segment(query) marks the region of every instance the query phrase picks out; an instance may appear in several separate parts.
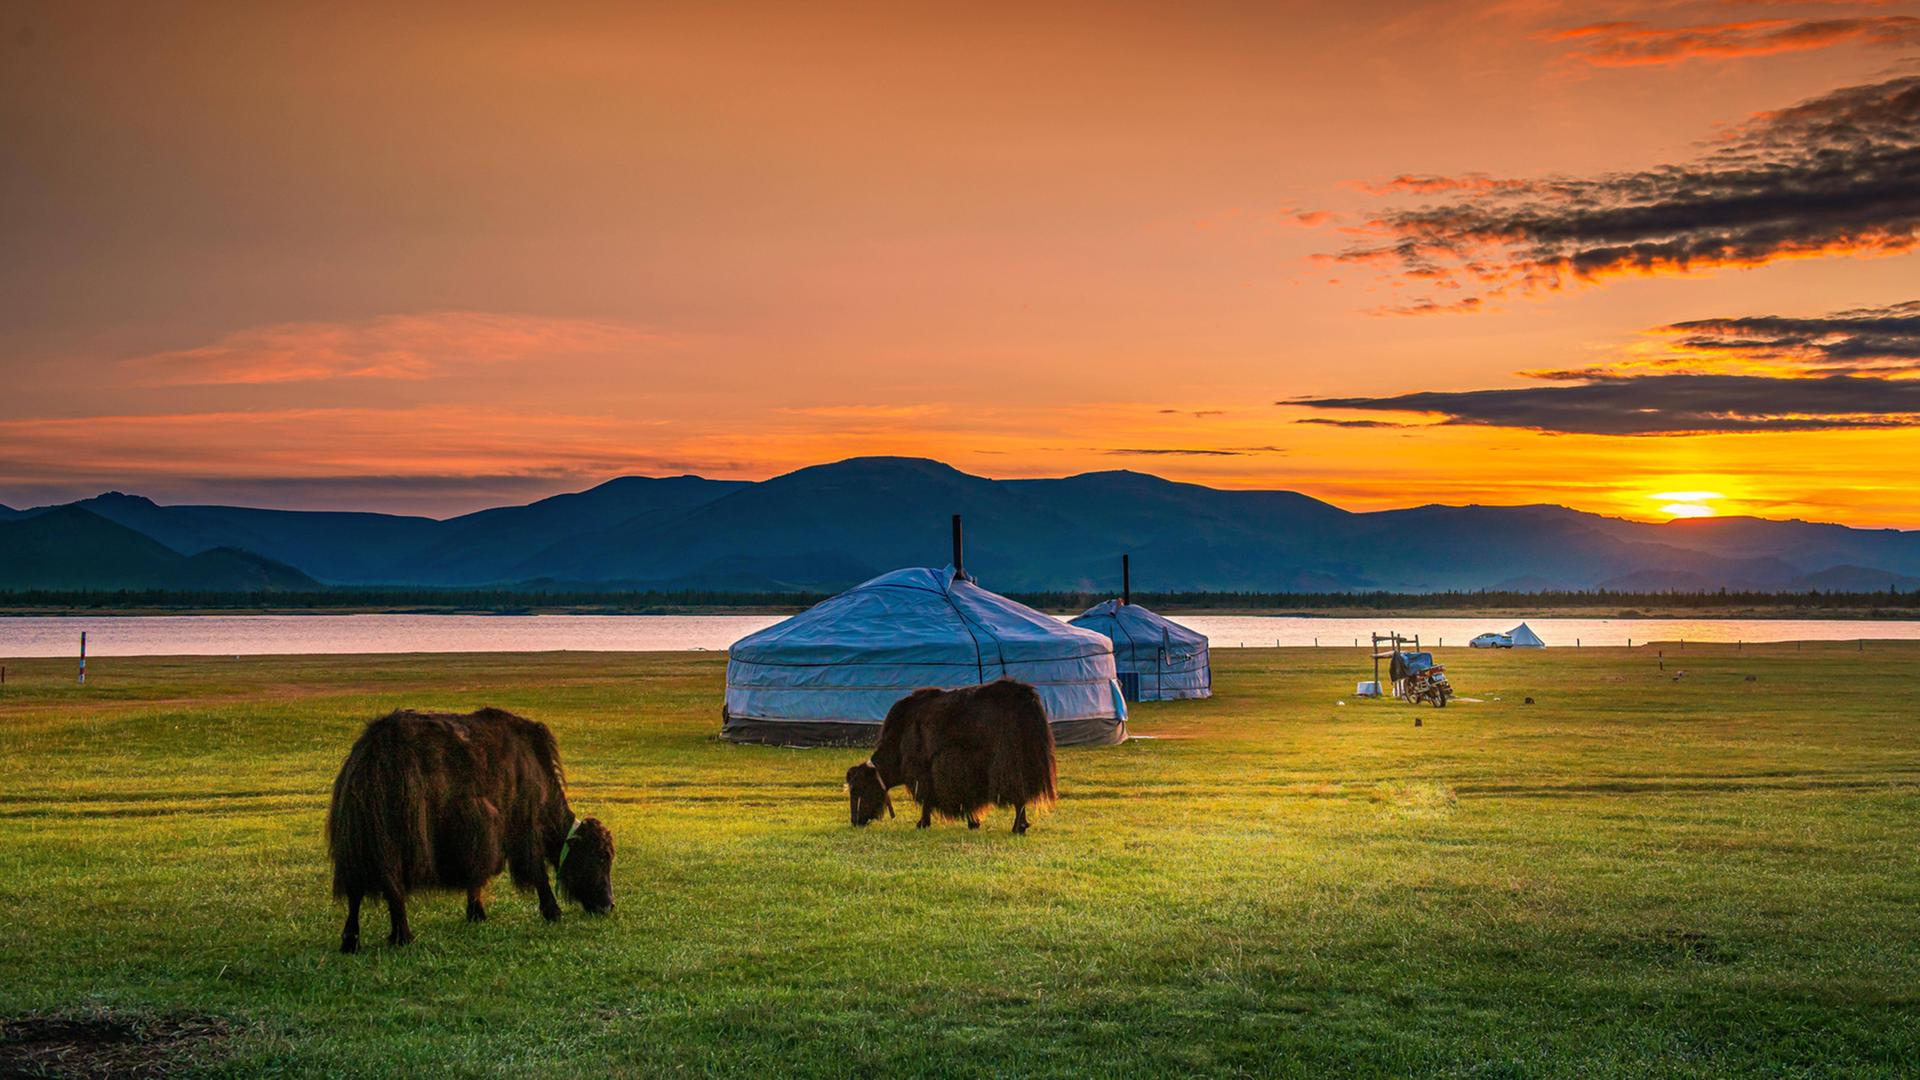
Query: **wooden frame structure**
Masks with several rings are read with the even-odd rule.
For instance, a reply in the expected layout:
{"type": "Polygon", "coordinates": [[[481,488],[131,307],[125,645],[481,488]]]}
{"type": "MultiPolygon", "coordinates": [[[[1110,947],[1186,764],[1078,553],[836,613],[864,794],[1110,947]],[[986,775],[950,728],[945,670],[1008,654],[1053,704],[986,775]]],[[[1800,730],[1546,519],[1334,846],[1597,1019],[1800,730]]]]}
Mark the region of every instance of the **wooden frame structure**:
{"type": "MultiPolygon", "coordinates": [[[[1420,641],[1418,635],[1408,637],[1390,631],[1386,634],[1372,634],[1372,652],[1374,683],[1377,688],[1380,684],[1380,662],[1384,659],[1390,661],[1396,653],[1403,651],[1420,651],[1420,641]],[[1387,643],[1389,647],[1388,651],[1381,651],[1381,643],[1387,643]],[[1403,647],[1411,645],[1410,650],[1403,647]]],[[[1392,683],[1392,696],[1397,699],[1403,697],[1403,680],[1394,679],[1392,683]]]]}

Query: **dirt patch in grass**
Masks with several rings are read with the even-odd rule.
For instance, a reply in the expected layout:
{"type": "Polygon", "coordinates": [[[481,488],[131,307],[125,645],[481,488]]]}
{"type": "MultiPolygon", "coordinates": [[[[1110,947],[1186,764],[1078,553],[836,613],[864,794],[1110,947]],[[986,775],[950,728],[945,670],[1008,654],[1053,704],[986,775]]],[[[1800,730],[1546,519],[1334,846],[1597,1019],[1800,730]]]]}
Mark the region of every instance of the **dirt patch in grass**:
{"type": "Polygon", "coordinates": [[[161,1016],[103,1011],[83,1014],[46,1014],[0,1019],[0,1078],[27,1077],[140,1078],[170,1076],[219,1057],[232,1033],[232,1024],[219,1018],[199,1016],[161,1016]]]}

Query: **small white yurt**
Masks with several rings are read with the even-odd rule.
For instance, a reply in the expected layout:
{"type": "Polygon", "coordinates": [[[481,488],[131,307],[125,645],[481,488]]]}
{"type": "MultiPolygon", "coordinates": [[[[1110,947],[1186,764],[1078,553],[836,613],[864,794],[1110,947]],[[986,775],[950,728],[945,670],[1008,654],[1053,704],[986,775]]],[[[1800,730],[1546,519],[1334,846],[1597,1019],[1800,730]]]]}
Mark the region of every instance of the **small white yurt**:
{"type": "Polygon", "coordinates": [[[732,645],[728,658],[722,736],[730,740],[788,745],[872,745],[891,706],[917,688],[961,688],[1008,677],[1033,685],[1045,705],[1058,745],[1112,744],[1126,740],[1126,707],[1116,678],[1112,643],[1100,634],[1074,627],[983,588],[963,572],[951,567],[902,569],[877,577],[732,645]]]}
{"type": "Polygon", "coordinates": [[[1507,633],[1513,648],[1545,648],[1545,642],[1524,622],[1507,633]]]}
{"type": "Polygon", "coordinates": [[[1129,700],[1146,701],[1200,698],[1212,696],[1208,637],[1131,602],[1129,557],[1122,556],[1122,596],[1095,605],[1071,621],[1072,625],[1098,632],[1113,642],[1116,670],[1129,700]]]}

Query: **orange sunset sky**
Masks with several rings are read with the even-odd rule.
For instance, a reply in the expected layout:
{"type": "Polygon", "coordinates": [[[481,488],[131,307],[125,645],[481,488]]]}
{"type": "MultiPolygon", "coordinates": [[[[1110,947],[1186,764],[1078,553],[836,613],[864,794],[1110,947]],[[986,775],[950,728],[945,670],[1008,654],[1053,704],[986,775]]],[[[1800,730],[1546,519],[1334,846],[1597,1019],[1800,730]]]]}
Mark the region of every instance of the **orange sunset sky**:
{"type": "Polygon", "coordinates": [[[855,454],[923,454],[995,478],[1128,468],[1219,486],[1293,488],[1356,510],[1436,502],[1552,503],[1647,519],[1718,511],[1920,528],[1920,253],[1920,6],[1891,3],[1762,4],[1720,0],[1287,4],[92,4],[0,2],[0,238],[0,502],[21,507],[121,489],[162,500],[449,514],[576,489],[625,473],[757,478],[855,454]]]}

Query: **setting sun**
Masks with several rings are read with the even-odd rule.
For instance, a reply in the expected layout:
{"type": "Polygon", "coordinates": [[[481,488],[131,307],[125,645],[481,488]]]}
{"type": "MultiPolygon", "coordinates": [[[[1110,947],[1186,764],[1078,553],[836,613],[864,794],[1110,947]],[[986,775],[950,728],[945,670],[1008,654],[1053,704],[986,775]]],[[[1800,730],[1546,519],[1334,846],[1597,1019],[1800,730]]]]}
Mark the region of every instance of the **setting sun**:
{"type": "Polygon", "coordinates": [[[1716,491],[1692,490],[1688,491],[1670,491],[1651,494],[1648,499],[1663,503],[1659,508],[1660,512],[1670,518],[1704,518],[1716,516],[1717,511],[1706,503],[1726,498],[1724,494],[1716,491]]]}
{"type": "Polygon", "coordinates": [[[1674,503],[1661,506],[1661,512],[1673,518],[1703,518],[1715,516],[1716,512],[1712,507],[1699,504],[1687,503],[1674,503]]]}

